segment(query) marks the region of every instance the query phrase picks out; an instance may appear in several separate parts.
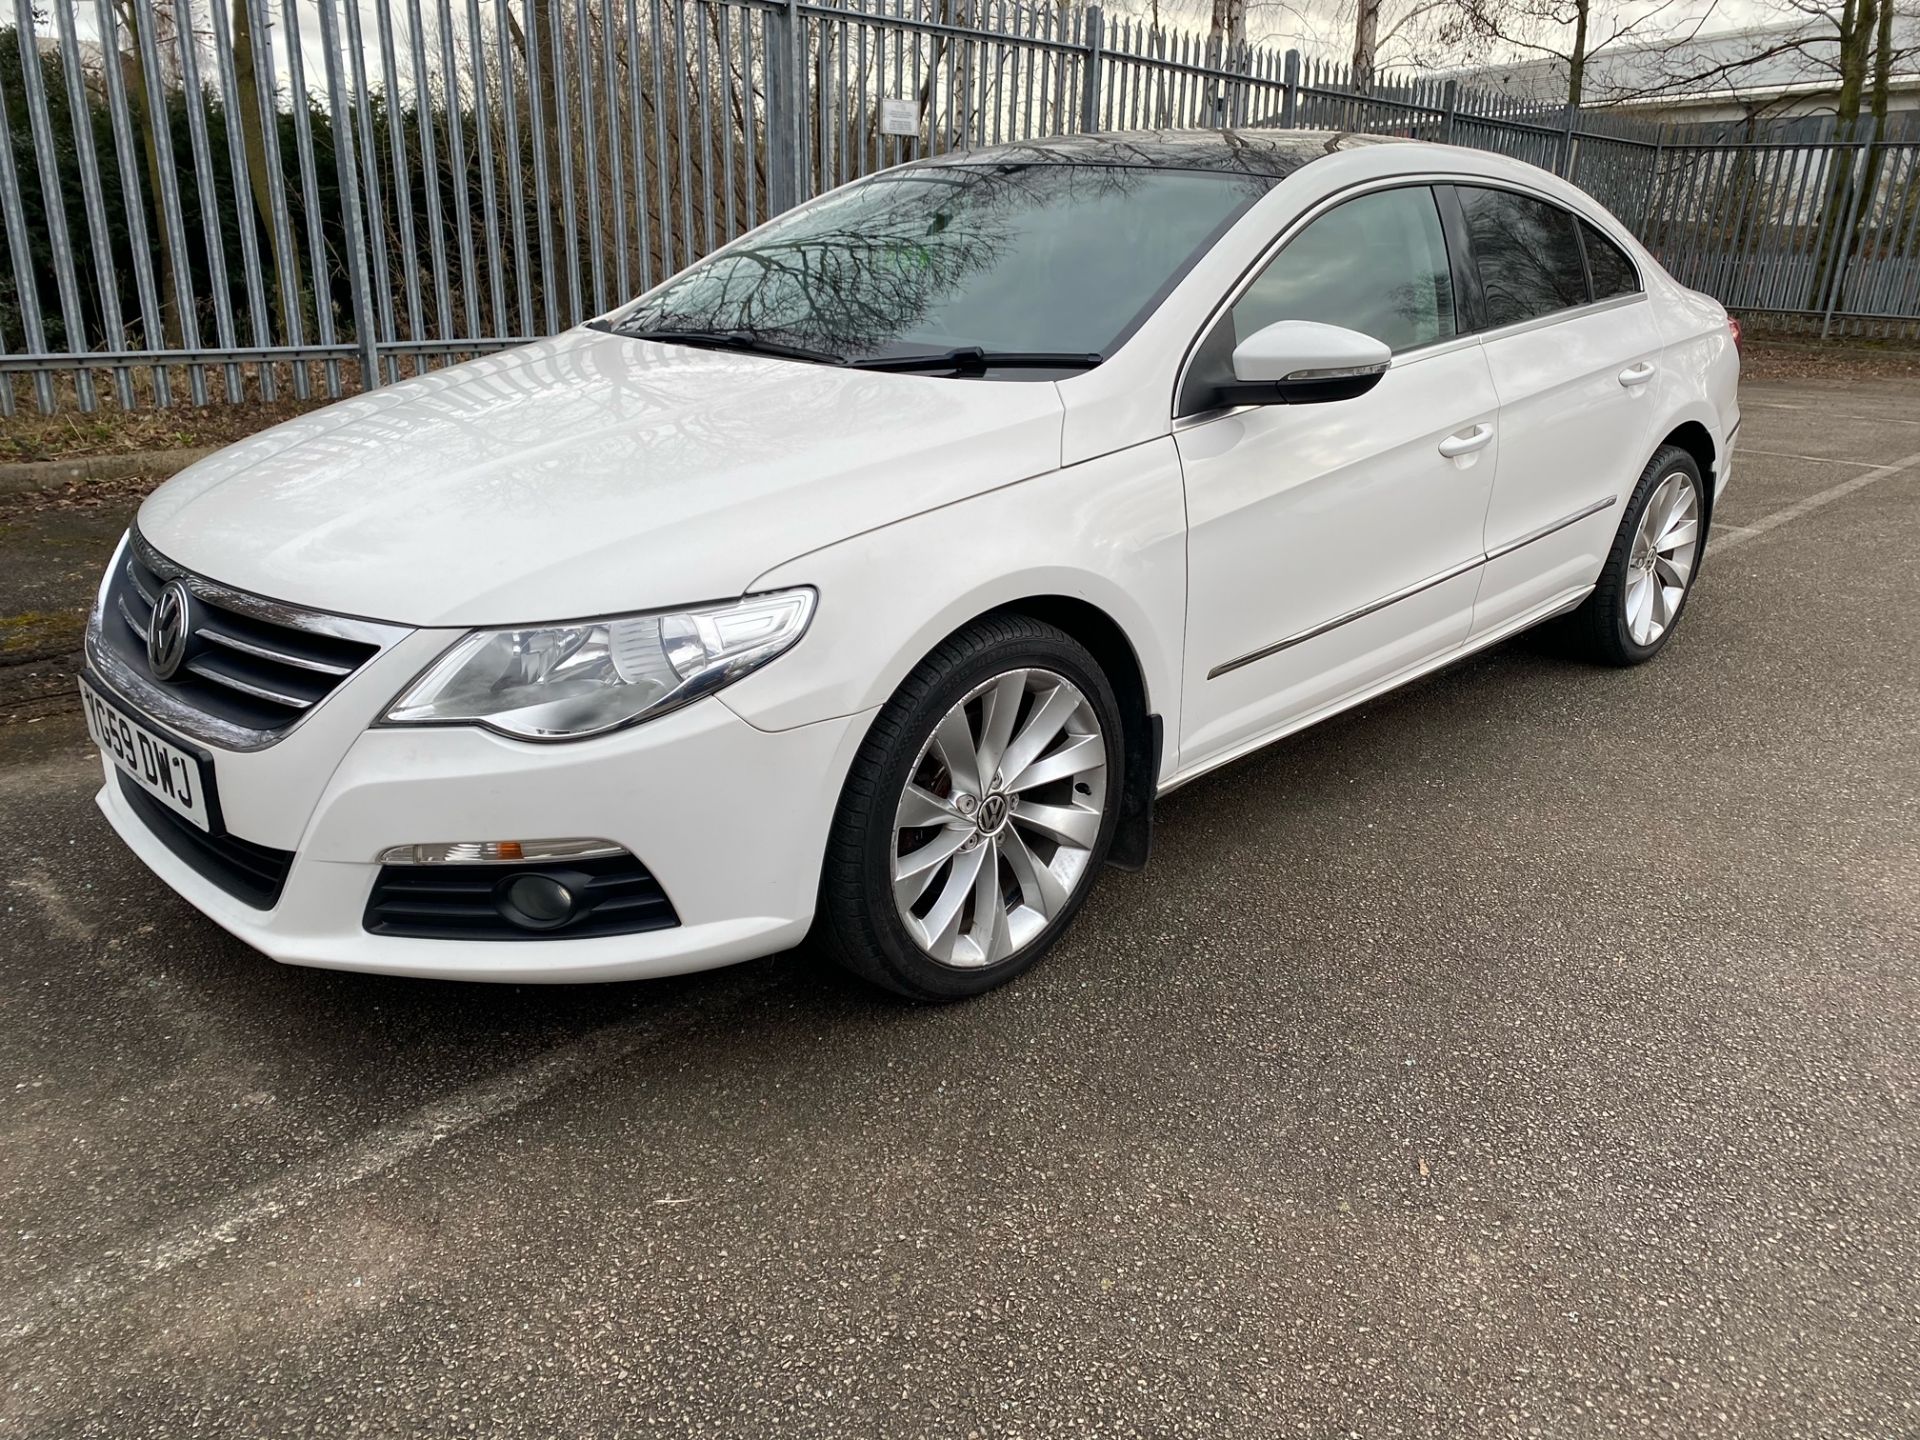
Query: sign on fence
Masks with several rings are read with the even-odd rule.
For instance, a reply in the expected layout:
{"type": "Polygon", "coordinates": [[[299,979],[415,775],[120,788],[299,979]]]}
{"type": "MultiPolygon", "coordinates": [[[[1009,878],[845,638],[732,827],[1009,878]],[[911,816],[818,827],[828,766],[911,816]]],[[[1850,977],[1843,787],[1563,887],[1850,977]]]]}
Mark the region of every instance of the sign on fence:
{"type": "Polygon", "coordinates": [[[879,115],[880,133],[889,136],[918,136],[920,132],[920,106],[917,100],[888,97],[880,100],[879,115]]]}

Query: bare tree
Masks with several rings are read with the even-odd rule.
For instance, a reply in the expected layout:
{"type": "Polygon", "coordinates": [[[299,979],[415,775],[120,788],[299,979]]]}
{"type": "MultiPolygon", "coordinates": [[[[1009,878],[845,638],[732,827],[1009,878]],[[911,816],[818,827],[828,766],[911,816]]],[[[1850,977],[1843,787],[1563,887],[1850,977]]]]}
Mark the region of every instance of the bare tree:
{"type": "Polygon", "coordinates": [[[284,316],[292,316],[298,309],[301,289],[300,264],[297,249],[273,222],[266,126],[278,109],[272,102],[275,77],[258,63],[251,0],[231,0],[231,38],[239,113],[230,119],[240,130],[254,204],[271,246],[284,316]],[[268,101],[263,107],[263,89],[268,101]]]}
{"type": "MultiPolygon", "coordinates": [[[[162,165],[159,150],[159,131],[168,124],[163,88],[167,79],[164,41],[171,39],[176,24],[170,0],[157,0],[149,7],[136,6],[133,0],[112,0],[125,48],[119,57],[131,117],[140,134],[151,193],[157,198],[162,192],[162,165]],[[144,15],[152,28],[155,52],[160,58],[159,75],[150,75],[143,59],[139,20],[144,15]],[[153,104],[156,91],[162,95],[159,105],[153,104]]],[[[176,248],[171,227],[162,222],[158,227],[166,263],[161,268],[161,335],[148,341],[157,347],[180,342],[182,335],[180,299],[176,277],[184,271],[185,259],[176,248]]]]}
{"type": "Polygon", "coordinates": [[[1667,47],[1678,47],[1694,37],[1712,14],[1711,5],[1685,24],[1675,26],[1669,13],[1680,0],[1660,0],[1648,7],[1629,10],[1615,0],[1459,0],[1457,42],[1470,51],[1527,55],[1563,67],[1566,77],[1565,104],[1576,108],[1586,101],[1588,67],[1594,59],[1610,49],[1623,48],[1634,39],[1658,37],[1667,47]]]}
{"type": "Polygon", "coordinates": [[[1222,51],[1244,45],[1247,37],[1247,0],[1212,0],[1209,36],[1214,45],[1222,51]]]}
{"type": "Polygon", "coordinates": [[[1357,0],[1354,39],[1351,61],[1350,77],[1355,88],[1364,92],[1371,84],[1375,68],[1381,0],[1357,0]]]}
{"type": "Polygon", "coordinates": [[[1920,0],[1776,0],[1781,21],[1711,45],[1712,63],[1686,63],[1670,55],[1653,72],[1641,94],[1717,95],[1745,103],[1750,131],[1767,112],[1830,113],[1836,145],[1861,145],[1859,151],[1830,150],[1817,162],[1824,170],[1813,226],[1818,239],[1807,307],[1820,310],[1839,270],[1858,249],[1875,205],[1889,199],[1881,196],[1883,149],[1876,143],[1886,138],[1892,78],[1920,53],[1920,0]]]}

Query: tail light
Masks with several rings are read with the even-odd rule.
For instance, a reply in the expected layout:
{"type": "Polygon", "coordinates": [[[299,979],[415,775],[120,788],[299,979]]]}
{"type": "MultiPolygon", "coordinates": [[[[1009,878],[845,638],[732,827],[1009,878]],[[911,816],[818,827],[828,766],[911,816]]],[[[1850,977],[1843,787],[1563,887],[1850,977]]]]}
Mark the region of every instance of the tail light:
{"type": "Polygon", "coordinates": [[[1737,352],[1741,349],[1743,333],[1741,322],[1735,317],[1728,315],[1727,324],[1729,332],[1737,352]]]}

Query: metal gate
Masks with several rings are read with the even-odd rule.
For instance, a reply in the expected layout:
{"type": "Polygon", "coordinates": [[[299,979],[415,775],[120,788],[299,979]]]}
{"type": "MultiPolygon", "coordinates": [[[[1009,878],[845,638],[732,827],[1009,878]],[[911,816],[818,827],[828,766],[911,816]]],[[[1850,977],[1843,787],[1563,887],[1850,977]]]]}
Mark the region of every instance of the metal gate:
{"type": "Polygon", "coordinates": [[[44,410],[341,393],[554,332],[613,306],[804,197],[911,157],[1081,130],[1201,126],[1294,126],[1393,133],[1499,150],[1572,176],[1639,230],[1682,278],[1738,306],[1839,320],[1920,318],[1915,235],[1916,144],[1675,145],[1625,119],[1477,94],[1438,79],[1382,80],[1359,91],[1343,68],[1278,49],[1222,46],[1196,34],[1105,17],[1099,7],[970,0],[57,0],[39,21],[29,0],[12,0],[14,31],[0,31],[0,415],[26,400],[44,410]]]}

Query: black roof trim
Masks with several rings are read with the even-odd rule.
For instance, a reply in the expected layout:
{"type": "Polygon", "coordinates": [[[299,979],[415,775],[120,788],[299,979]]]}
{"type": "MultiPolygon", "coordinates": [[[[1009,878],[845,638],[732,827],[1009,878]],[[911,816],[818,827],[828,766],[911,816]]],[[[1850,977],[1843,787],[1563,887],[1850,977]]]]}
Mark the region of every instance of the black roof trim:
{"type": "Polygon", "coordinates": [[[1238,130],[1191,129],[1093,133],[1042,138],[945,154],[913,163],[926,166],[975,166],[1069,164],[1214,172],[1284,178],[1322,156],[1366,145],[1404,142],[1394,137],[1345,132],[1270,129],[1238,130]]]}

